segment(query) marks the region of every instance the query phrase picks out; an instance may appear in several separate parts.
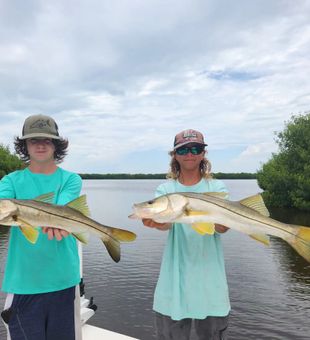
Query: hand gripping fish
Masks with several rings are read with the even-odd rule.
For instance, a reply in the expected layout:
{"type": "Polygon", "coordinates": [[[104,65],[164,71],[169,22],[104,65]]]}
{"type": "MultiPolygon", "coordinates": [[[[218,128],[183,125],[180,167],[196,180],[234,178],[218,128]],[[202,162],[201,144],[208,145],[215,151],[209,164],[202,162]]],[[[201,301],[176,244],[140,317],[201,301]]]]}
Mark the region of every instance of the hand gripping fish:
{"type": "Polygon", "coordinates": [[[268,235],[276,236],[284,240],[288,243],[305,259],[310,263],[310,227],[299,226],[282,223],[269,217],[269,213],[260,194],[255,195],[238,201],[229,201],[224,198],[227,193],[205,193],[201,194],[188,192],[186,193],[176,193],[164,195],[146,202],[138,203],[133,206],[134,212],[129,218],[149,218],[160,223],[177,222],[190,224],[194,230],[201,234],[214,234],[215,230],[214,228],[215,224],[219,224],[249,235],[253,238],[269,246],[269,239],[268,235]]]}
{"type": "Polygon", "coordinates": [[[83,195],[63,206],[49,203],[53,198],[53,194],[49,193],[32,200],[0,199],[0,224],[7,226],[18,226],[28,241],[32,243],[36,243],[39,233],[35,227],[44,226],[66,230],[84,244],[88,242],[88,238],[89,232],[98,235],[106,247],[108,252],[114,261],[117,262],[120,260],[120,241],[129,242],[135,240],[136,235],[129,231],[121,229],[110,227],[99,223],[89,217],[90,213],[86,201],[86,196],[83,195]]]}

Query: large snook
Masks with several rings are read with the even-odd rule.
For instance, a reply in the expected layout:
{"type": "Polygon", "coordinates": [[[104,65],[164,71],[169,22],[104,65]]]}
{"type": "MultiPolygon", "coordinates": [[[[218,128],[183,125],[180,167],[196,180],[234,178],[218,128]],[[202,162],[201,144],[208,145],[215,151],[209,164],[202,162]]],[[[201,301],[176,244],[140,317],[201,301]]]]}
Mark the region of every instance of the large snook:
{"type": "Polygon", "coordinates": [[[0,199],[0,224],[8,226],[19,226],[25,237],[32,243],[36,243],[39,233],[35,227],[44,226],[66,230],[83,243],[87,243],[88,239],[88,233],[90,232],[98,236],[104,243],[110,255],[115,262],[120,261],[120,241],[132,241],[136,238],[135,234],[129,231],[104,225],[90,218],[85,195],[81,196],[64,206],[48,203],[52,198],[52,194],[45,194],[34,200],[0,199]]]}
{"type": "Polygon", "coordinates": [[[162,223],[172,222],[189,223],[199,234],[214,234],[214,224],[219,224],[249,235],[253,238],[265,244],[269,244],[269,237],[266,235],[272,235],[281,238],[287,242],[305,259],[310,263],[310,227],[306,227],[282,223],[269,217],[269,213],[260,194],[249,197],[239,201],[229,201],[224,198],[225,193],[206,193],[202,194],[194,193],[174,193],[161,196],[146,202],[138,203],[133,206],[134,212],[129,218],[149,218],[162,223]]]}

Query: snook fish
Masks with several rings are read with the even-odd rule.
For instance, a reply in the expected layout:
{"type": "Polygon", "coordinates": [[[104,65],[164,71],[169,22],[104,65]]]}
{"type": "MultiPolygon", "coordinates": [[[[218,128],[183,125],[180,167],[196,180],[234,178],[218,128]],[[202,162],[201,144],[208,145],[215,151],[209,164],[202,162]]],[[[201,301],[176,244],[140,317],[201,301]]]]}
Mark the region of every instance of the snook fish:
{"type": "Polygon", "coordinates": [[[224,198],[227,193],[205,193],[201,194],[188,192],[186,193],[176,193],[164,195],[146,202],[138,203],[133,206],[134,213],[128,217],[133,218],[149,218],[160,223],[174,222],[187,223],[191,225],[194,230],[201,234],[214,234],[215,230],[215,224],[219,224],[249,235],[253,238],[269,246],[269,239],[268,235],[276,236],[284,240],[288,243],[305,259],[310,263],[310,227],[299,226],[282,223],[269,217],[269,213],[260,194],[255,195],[238,201],[229,201],[224,198]]]}
{"type": "Polygon", "coordinates": [[[120,241],[133,241],[137,236],[133,233],[126,230],[110,227],[99,223],[89,217],[90,213],[86,201],[86,196],[83,195],[63,206],[48,203],[52,201],[53,194],[45,194],[33,200],[0,199],[0,224],[7,226],[18,226],[28,241],[32,243],[36,243],[39,233],[39,231],[34,227],[45,226],[66,230],[83,243],[88,243],[89,232],[98,235],[106,247],[108,252],[114,261],[117,262],[120,260],[120,241]]]}

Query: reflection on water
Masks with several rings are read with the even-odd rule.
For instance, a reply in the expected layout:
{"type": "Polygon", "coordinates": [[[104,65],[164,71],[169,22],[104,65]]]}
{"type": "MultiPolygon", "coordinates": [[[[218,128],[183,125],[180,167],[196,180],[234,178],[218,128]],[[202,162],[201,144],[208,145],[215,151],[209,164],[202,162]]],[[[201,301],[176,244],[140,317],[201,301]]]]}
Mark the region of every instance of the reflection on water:
{"type": "Polygon", "coordinates": [[[285,223],[293,224],[297,225],[308,226],[310,227],[310,212],[306,212],[298,211],[297,209],[289,208],[284,208],[270,207],[269,210],[271,217],[285,223]]]}
{"type": "MultiPolygon", "coordinates": [[[[291,280],[292,283],[295,283],[290,287],[292,293],[297,292],[307,292],[310,296],[310,275],[306,276],[305,273],[305,267],[309,266],[307,262],[293,250],[293,248],[283,241],[276,238],[274,238],[273,242],[274,246],[277,250],[278,260],[281,266],[282,270],[282,274],[287,276],[287,280],[291,280]]],[[[283,208],[277,208],[273,207],[269,209],[271,217],[285,223],[297,225],[310,227],[310,212],[302,212],[295,209],[283,208]]],[[[302,297],[305,298],[306,294],[302,297]]]]}
{"type": "MultiPolygon", "coordinates": [[[[117,264],[111,260],[101,242],[96,238],[91,238],[89,245],[84,247],[84,277],[86,285],[86,293],[88,297],[94,296],[95,302],[99,307],[94,317],[90,319],[91,324],[129,335],[143,340],[154,339],[152,306],[153,292],[157,280],[162,253],[167,233],[144,228],[140,222],[128,219],[133,203],[150,199],[160,181],[156,180],[100,181],[89,180],[83,182],[83,190],[87,195],[93,218],[109,225],[126,228],[137,233],[138,237],[134,243],[122,244],[122,260],[117,264]]],[[[267,340],[274,339],[285,340],[298,339],[303,340],[310,339],[310,265],[304,260],[285,242],[273,237],[269,248],[238,232],[230,231],[223,236],[227,273],[229,284],[232,309],[230,324],[230,339],[239,340],[267,340]]],[[[230,192],[230,199],[237,200],[260,191],[255,180],[233,180],[225,182],[230,192]]],[[[5,255],[7,243],[7,230],[0,228],[1,277],[3,273],[3,259],[5,255]]],[[[287,218],[282,214],[274,216],[278,219],[287,218]]],[[[3,328],[0,328],[0,340],[4,335],[3,328]]],[[[4,296],[0,295],[0,303],[3,303],[4,296]]]]}

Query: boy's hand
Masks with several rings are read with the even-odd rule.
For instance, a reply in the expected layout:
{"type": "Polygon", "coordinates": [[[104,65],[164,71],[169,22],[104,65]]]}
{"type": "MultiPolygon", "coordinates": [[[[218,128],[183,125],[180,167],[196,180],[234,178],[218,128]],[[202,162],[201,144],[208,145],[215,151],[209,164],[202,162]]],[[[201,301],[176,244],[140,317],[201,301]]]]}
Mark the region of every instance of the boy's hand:
{"type": "Polygon", "coordinates": [[[69,232],[68,232],[64,230],[55,228],[47,227],[42,227],[42,232],[46,234],[47,234],[49,240],[51,240],[55,237],[57,241],[61,241],[61,240],[69,235],[69,232]]]}
{"type": "Polygon", "coordinates": [[[156,222],[151,219],[142,219],[143,224],[148,227],[153,228],[155,228],[162,231],[170,229],[172,225],[171,223],[160,223],[156,222]]]}

